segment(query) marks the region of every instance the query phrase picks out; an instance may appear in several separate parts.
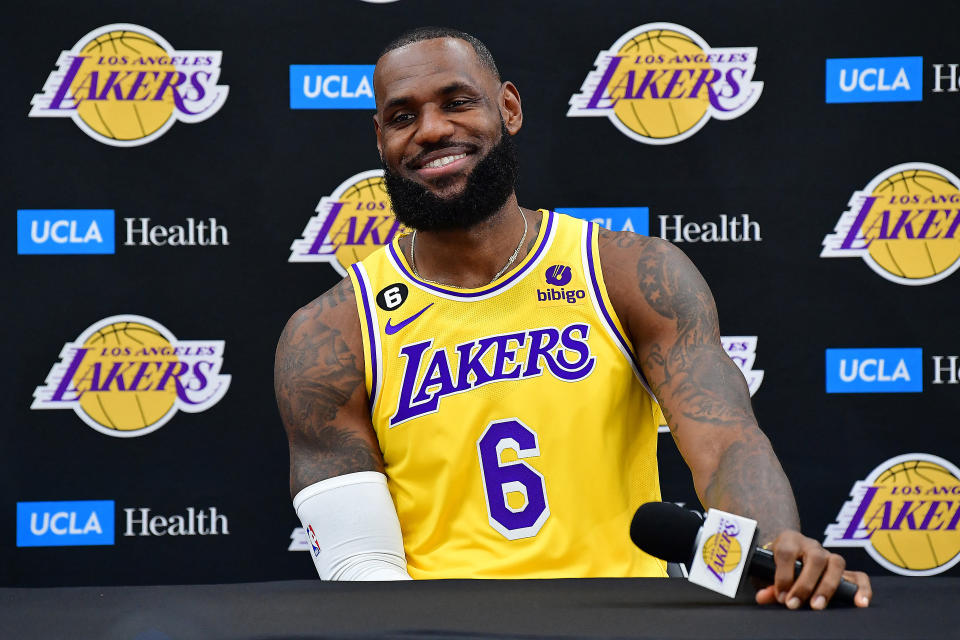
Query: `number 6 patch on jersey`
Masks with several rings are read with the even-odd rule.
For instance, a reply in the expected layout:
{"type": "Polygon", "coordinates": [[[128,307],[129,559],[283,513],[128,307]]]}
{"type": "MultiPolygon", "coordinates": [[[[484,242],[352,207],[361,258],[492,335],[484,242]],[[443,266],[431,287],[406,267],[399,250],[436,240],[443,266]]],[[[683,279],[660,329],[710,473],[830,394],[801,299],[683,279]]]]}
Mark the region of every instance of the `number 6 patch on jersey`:
{"type": "Polygon", "coordinates": [[[550,516],[544,477],[523,459],[540,456],[537,433],[516,418],[490,422],[477,442],[478,452],[490,525],[507,539],[513,540],[535,537],[550,516]],[[502,462],[502,453],[507,449],[514,450],[518,459],[511,462],[502,462]],[[523,498],[522,506],[510,506],[509,494],[520,494],[523,498]]]}

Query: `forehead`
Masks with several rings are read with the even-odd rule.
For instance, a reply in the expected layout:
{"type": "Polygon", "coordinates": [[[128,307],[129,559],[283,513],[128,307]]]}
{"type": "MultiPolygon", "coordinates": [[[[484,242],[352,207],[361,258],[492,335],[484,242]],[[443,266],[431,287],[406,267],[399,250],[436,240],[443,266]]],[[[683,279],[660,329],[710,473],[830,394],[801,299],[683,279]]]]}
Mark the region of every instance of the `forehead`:
{"type": "Polygon", "coordinates": [[[374,76],[374,85],[377,107],[381,107],[386,100],[438,88],[453,82],[465,82],[481,90],[489,90],[494,80],[492,74],[479,60],[472,46],[465,41],[454,38],[438,38],[412,43],[390,51],[377,61],[374,76]]]}

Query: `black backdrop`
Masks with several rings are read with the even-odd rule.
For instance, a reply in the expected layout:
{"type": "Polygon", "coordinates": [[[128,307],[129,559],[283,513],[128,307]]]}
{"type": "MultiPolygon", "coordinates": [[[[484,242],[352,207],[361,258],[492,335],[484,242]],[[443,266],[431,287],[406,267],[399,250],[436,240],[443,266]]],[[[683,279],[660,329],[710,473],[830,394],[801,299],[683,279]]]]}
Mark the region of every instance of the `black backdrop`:
{"type": "MultiPolygon", "coordinates": [[[[300,237],[319,200],[352,175],[379,167],[369,110],[291,110],[288,66],[295,64],[372,64],[383,44],[402,30],[425,24],[450,25],[473,33],[488,43],[504,75],[520,88],[526,118],[518,140],[521,158],[520,202],[527,207],[649,207],[651,236],[660,233],[659,215],[681,214],[699,223],[746,214],[762,226],[760,242],[680,244],[705,275],[718,301],[722,334],[758,336],[756,368],[766,373],[753,405],[793,484],[806,533],[822,540],[855,483],[891,457],[921,451],[960,465],[956,410],[960,404],[960,385],[933,385],[932,355],[960,355],[956,333],[960,274],[923,286],[904,286],[880,277],[858,259],[820,259],[821,245],[856,191],[890,166],[923,161],[960,174],[957,116],[960,92],[932,93],[932,63],[960,63],[955,34],[960,11],[954,1],[914,3],[908,12],[893,2],[485,2],[472,4],[405,0],[384,4],[345,0],[325,2],[22,3],[7,10],[3,42],[8,71],[2,96],[3,196],[9,216],[28,209],[113,209],[117,223],[116,253],[109,255],[18,255],[15,235],[3,249],[8,284],[2,324],[12,365],[3,368],[3,396],[0,585],[199,583],[297,578],[315,575],[307,554],[287,551],[297,521],[288,496],[286,443],[273,399],[272,362],[276,340],[289,314],[340,279],[328,263],[288,263],[291,243],[300,237]],[[220,112],[197,124],[179,123],[150,143],[123,149],[93,140],[66,118],[27,118],[31,100],[55,68],[58,55],[94,29],[116,22],[151,28],[178,49],[223,51],[219,83],[231,87],[220,112]],[[222,373],[233,377],[224,398],[202,413],[179,412],[161,428],[142,437],[112,438],[89,427],[71,410],[31,410],[31,401],[64,347],[92,325],[117,314],[138,314],[165,326],[180,340],[224,340],[222,373]],[[688,140],[660,147],[633,141],[602,118],[566,118],[567,109],[601,51],[635,26],[662,21],[684,25],[715,47],[756,47],[761,96],[755,107],[731,121],[712,120],[688,140]],[[922,347],[923,393],[825,394],[824,349],[842,347],[922,347]],[[824,60],[875,56],[923,56],[922,101],[827,105],[824,98],[824,60]],[[114,545],[17,547],[16,502],[113,500],[117,522],[114,545]],[[126,217],[143,218],[168,226],[211,217],[229,230],[229,246],[123,246],[126,217]],[[125,508],[150,508],[152,514],[185,514],[189,506],[228,516],[228,535],[123,536],[125,508]]],[[[668,436],[660,436],[663,499],[695,503],[691,481],[668,436]]],[[[847,549],[848,564],[877,574],[886,572],[861,549],[847,549]]]]}

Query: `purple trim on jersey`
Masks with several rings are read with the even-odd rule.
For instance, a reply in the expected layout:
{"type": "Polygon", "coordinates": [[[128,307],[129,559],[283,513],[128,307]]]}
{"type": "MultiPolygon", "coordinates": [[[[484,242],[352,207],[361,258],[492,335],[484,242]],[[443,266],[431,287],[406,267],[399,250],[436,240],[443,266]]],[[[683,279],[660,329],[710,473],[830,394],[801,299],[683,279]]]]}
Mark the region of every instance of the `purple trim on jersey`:
{"type": "Polygon", "coordinates": [[[556,213],[548,210],[546,227],[544,232],[543,239],[532,256],[524,267],[516,272],[508,278],[494,287],[480,291],[470,292],[459,291],[436,286],[413,275],[407,270],[401,257],[397,253],[395,243],[391,242],[388,246],[395,263],[405,277],[432,291],[456,297],[467,298],[475,298],[488,295],[498,291],[520,278],[529,270],[530,266],[536,262],[545,250],[554,225],[556,213]]]}
{"type": "Polygon", "coordinates": [[[377,376],[377,352],[375,331],[373,322],[372,311],[369,306],[366,285],[361,271],[356,263],[351,265],[360,288],[360,297],[364,310],[368,334],[368,344],[370,353],[371,365],[371,389],[368,400],[370,406],[371,416],[373,412],[375,399],[377,395],[377,387],[378,383],[377,376]]]}
{"type": "Polygon", "coordinates": [[[618,329],[606,307],[599,284],[599,280],[596,274],[596,267],[593,260],[592,243],[594,232],[594,224],[591,222],[587,222],[588,228],[584,250],[586,251],[590,283],[601,311],[608,325],[615,336],[620,343],[642,379],[646,385],[647,382],[638,362],[630,347],[628,342],[618,329]]]}

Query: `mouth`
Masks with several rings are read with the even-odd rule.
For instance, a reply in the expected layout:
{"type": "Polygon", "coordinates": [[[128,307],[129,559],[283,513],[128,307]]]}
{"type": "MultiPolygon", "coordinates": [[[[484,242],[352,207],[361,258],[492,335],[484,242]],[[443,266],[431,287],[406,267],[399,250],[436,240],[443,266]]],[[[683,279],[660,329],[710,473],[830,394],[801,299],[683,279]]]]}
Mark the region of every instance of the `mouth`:
{"type": "Polygon", "coordinates": [[[411,166],[421,179],[432,179],[452,175],[464,169],[470,160],[470,156],[474,155],[474,151],[462,147],[447,149],[428,153],[414,161],[411,166]]]}

